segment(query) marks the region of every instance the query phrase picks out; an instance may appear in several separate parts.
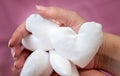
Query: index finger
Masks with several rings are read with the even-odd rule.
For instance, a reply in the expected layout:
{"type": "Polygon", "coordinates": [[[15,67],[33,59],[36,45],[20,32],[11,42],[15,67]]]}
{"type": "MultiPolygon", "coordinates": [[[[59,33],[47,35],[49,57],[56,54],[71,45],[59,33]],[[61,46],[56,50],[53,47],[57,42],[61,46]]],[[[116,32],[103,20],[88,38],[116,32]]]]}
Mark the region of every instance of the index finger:
{"type": "Polygon", "coordinates": [[[30,33],[26,30],[25,26],[25,22],[23,23],[19,26],[17,28],[10,39],[8,45],[10,48],[14,47],[19,44],[20,44],[21,41],[23,37],[29,34],[30,33]]]}

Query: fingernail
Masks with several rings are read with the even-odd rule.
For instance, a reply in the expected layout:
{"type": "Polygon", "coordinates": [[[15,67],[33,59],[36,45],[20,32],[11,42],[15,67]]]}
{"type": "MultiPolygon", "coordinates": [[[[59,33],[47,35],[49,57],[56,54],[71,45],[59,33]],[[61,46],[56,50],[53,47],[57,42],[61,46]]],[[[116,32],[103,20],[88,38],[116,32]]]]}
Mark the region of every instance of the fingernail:
{"type": "Polygon", "coordinates": [[[11,48],[12,48],[18,43],[16,42],[11,39],[10,39],[8,43],[8,47],[11,48]]]}
{"type": "Polygon", "coordinates": [[[8,45],[9,49],[10,48],[12,47],[11,42],[11,40],[9,40],[8,45]]]}
{"type": "Polygon", "coordinates": [[[47,8],[43,6],[37,5],[36,4],[36,9],[39,10],[46,10],[47,8]]]}
{"type": "Polygon", "coordinates": [[[13,48],[11,48],[11,53],[13,58],[15,58],[15,53],[13,48]]]}

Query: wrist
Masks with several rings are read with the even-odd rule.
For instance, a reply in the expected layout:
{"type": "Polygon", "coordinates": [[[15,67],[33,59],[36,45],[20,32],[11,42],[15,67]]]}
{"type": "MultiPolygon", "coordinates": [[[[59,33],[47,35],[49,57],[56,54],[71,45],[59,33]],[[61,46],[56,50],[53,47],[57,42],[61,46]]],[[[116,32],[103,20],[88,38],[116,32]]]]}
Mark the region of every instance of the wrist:
{"type": "Polygon", "coordinates": [[[112,34],[106,33],[104,33],[103,43],[102,44],[100,48],[98,53],[97,54],[95,58],[95,68],[100,69],[101,69],[110,73],[115,76],[116,76],[120,75],[119,71],[120,69],[120,37],[112,34]]]}

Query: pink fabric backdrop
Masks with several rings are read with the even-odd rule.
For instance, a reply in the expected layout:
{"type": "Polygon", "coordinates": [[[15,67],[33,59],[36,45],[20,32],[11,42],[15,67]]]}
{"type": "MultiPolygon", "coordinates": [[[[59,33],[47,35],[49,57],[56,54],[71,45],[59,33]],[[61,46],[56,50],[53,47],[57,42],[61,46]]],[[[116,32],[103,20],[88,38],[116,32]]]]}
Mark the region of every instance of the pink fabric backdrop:
{"type": "Polygon", "coordinates": [[[11,35],[19,24],[25,20],[27,16],[31,15],[30,14],[35,12],[35,5],[38,4],[46,6],[56,6],[73,10],[77,12],[81,15],[86,19],[89,21],[96,21],[104,25],[103,26],[104,31],[113,33],[119,35],[120,35],[120,4],[120,0],[0,0],[0,76],[12,76],[11,70],[11,66],[13,62],[11,55],[10,50],[7,46],[8,41],[11,35]]]}

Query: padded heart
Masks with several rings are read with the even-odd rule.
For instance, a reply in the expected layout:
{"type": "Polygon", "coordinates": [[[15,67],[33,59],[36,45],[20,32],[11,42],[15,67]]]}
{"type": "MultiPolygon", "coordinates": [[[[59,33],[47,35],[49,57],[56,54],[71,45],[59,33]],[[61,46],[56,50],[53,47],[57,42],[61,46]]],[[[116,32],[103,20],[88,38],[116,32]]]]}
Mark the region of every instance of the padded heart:
{"type": "Polygon", "coordinates": [[[47,48],[40,44],[41,42],[39,40],[39,39],[32,35],[29,35],[27,36],[22,39],[22,43],[24,46],[26,48],[32,51],[34,51],[40,48],[42,49],[47,48]]]}
{"type": "MultiPolygon", "coordinates": [[[[57,53],[62,56],[70,60],[75,64],[83,68],[84,67],[87,65],[97,52],[102,42],[103,35],[102,32],[102,28],[100,24],[93,22],[87,22],[82,25],[81,26],[78,34],[75,33],[71,28],[67,27],[60,27],[56,24],[45,19],[44,20],[41,16],[34,14],[27,19],[26,24],[26,29],[31,32],[32,32],[32,35],[36,37],[40,42],[39,44],[44,46],[44,48],[43,49],[39,48],[39,49],[44,50],[49,50],[54,48],[57,53]]],[[[36,44],[37,46],[37,43],[36,44]]]]}
{"type": "Polygon", "coordinates": [[[75,64],[83,68],[84,67],[86,66],[95,55],[97,52],[102,42],[102,37],[103,37],[102,33],[102,29],[100,24],[93,22],[89,22],[85,23],[82,25],[78,34],[74,34],[76,33],[70,28],[68,27],[61,27],[59,28],[55,31],[54,32],[51,37],[51,41],[54,48],[58,54],[70,60],[75,64]]]}
{"type": "Polygon", "coordinates": [[[61,56],[56,54],[56,51],[51,50],[50,53],[50,62],[53,68],[56,72],[57,73],[62,76],[71,76],[72,72],[72,69],[71,64],[68,60],[61,56]]]}
{"type": "MultiPolygon", "coordinates": [[[[32,35],[39,39],[39,45],[37,46],[44,46],[42,48],[38,48],[42,50],[47,50],[52,49],[52,45],[50,41],[50,36],[49,38],[50,34],[51,33],[59,27],[60,26],[48,20],[41,17],[41,16],[37,14],[33,14],[29,16],[26,21],[26,28],[28,31],[32,33],[32,35]]],[[[27,42],[23,41],[26,43],[29,43],[27,42]]],[[[37,47],[36,49],[38,49],[37,47]]]]}
{"type": "Polygon", "coordinates": [[[38,49],[38,50],[35,51],[29,56],[24,64],[23,68],[21,72],[20,76],[50,76],[53,71],[53,70],[50,64],[49,59],[49,54],[47,52],[43,51],[42,51],[38,49]]]}
{"type": "Polygon", "coordinates": [[[56,51],[52,50],[50,50],[50,63],[53,68],[56,72],[57,73],[62,76],[79,76],[79,72],[77,70],[76,66],[68,60],[61,56],[56,53],[56,51]]]}

